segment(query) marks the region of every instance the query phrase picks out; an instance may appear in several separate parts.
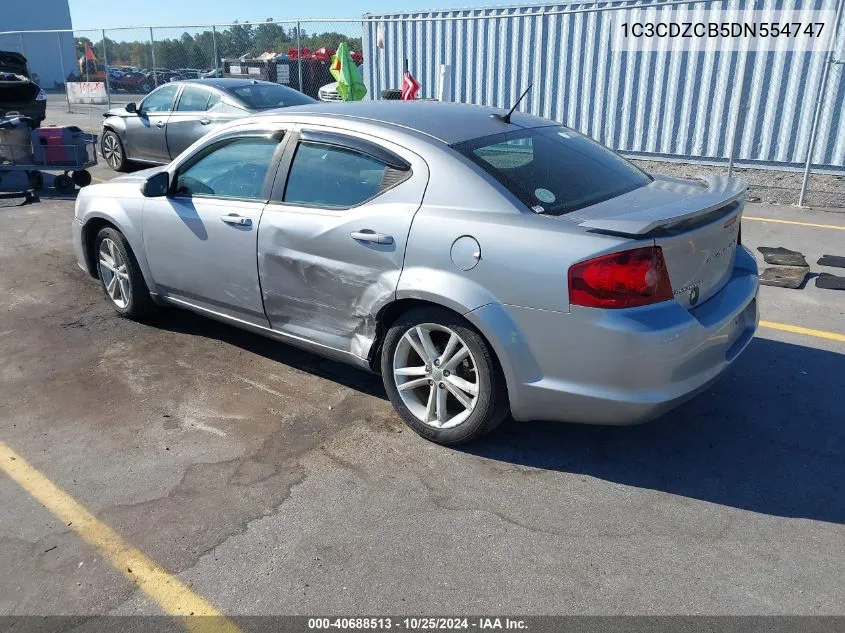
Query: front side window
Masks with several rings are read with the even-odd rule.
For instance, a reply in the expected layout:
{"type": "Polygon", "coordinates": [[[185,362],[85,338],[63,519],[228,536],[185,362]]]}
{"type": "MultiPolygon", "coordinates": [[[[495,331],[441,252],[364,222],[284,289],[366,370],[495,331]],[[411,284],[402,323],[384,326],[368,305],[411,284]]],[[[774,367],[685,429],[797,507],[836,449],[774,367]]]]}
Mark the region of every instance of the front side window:
{"type": "Polygon", "coordinates": [[[180,96],[176,111],[183,112],[200,112],[205,111],[209,98],[210,94],[208,90],[201,87],[188,84],[184,88],[180,96]]]}
{"type": "Polygon", "coordinates": [[[261,199],[265,179],[278,143],[277,139],[261,137],[252,137],[228,140],[205,149],[194,159],[190,160],[178,173],[175,188],[175,194],[186,196],[206,196],[226,198],[261,199]]]}
{"type": "Polygon", "coordinates": [[[141,110],[145,113],[168,112],[172,110],[174,101],[179,87],[176,83],[163,86],[151,93],[143,100],[141,110]]]}
{"type": "Polygon", "coordinates": [[[303,141],[299,143],[291,165],[283,200],[288,203],[330,208],[345,208],[355,206],[375,196],[382,190],[388,168],[385,164],[371,157],[347,148],[319,143],[303,141]]]}
{"type": "Polygon", "coordinates": [[[493,135],[458,144],[454,148],[489,173],[527,206],[536,212],[560,215],[610,199],[646,185],[651,181],[650,177],[620,156],[587,137],[560,126],[549,126],[493,135]]]}

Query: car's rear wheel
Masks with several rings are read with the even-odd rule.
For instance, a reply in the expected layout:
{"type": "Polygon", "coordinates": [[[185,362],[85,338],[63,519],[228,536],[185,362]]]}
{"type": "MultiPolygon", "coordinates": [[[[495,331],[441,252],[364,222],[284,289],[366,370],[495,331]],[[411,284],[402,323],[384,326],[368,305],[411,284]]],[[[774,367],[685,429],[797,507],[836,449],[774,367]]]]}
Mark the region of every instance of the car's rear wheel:
{"type": "Polygon", "coordinates": [[[125,237],[115,228],[104,228],[96,236],[94,248],[99,275],[104,290],[116,311],[123,316],[134,319],[140,319],[148,316],[156,311],[156,306],[151,297],[136,259],[125,237]]]}
{"type": "Polygon", "coordinates": [[[118,135],[112,130],[106,130],[103,135],[101,143],[101,150],[103,157],[109,166],[114,170],[120,172],[128,170],[128,165],[123,144],[118,135]]]}
{"type": "Polygon", "coordinates": [[[408,425],[422,437],[441,444],[452,445],[469,442],[493,430],[507,415],[507,396],[501,372],[491,349],[482,336],[465,319],[447,310],[434,307],[415,309],[400,317],[387,333],[382,350],[381,369],[386,390],[394,407],[408,425]]]}

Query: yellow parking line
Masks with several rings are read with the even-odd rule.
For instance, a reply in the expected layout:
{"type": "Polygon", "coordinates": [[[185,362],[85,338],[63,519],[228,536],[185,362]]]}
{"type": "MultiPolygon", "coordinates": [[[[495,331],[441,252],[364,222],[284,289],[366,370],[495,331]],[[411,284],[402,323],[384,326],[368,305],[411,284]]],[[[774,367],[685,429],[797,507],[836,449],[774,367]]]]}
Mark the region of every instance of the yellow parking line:
{"type": "Polygon", "coordinates": [[[809,223],[805,222],[785,220],[743,215],[743,220],[770,222],[791,225],[796,225],[817,228],[821,228],[837,230],[845,230],[845,226],[841,226],[826,224],[809,223]]]}
{"type": "Polygon", "coordinates": [[[845,343],[845,335],[833,332],[826,331],[807,328],[786,324],[761,320],[759,323],[760,327],[799,334],[801,334],[813,337],[845,343]]]}
{"type": "Polygon", "coordinates": [[[29,494],[48,509],[51,513],[104,555],[114,567],[130,579],[168,614],[175,616],[216,616],[180,618],[180,622],[193,633],[240,633],[240,629],[205,599],[194,593],[185,585],[150,558],[127,543],[111,528],[102,522],[5,444],[0,441],[0,468],[29,494]]]}

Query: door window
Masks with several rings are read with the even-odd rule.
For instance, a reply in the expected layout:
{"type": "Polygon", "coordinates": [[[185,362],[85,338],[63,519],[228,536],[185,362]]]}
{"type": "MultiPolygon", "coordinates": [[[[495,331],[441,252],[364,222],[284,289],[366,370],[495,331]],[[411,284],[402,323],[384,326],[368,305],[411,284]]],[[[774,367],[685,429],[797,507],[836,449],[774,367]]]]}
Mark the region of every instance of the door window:
{"type": "Polygon", "coordinates": [[[201,112],[206,110],[206,106],[210,95],[209,91],[204,88],[198,86],[187,84],[182,90],[176,110],[180,112],[201,112]]]}
{"type": "Polygon", "coordinates": [[[178,84],[170,84],[161,87],[148,95],[143,101],[141,109],[143,113],[153,113],[168,112],[172,110],[174,100],[179,88],[178,84]]]}
{"type": "Polygon", "coordinates": [[[216,92],[212,92],[208,100],[206,107],[207,110],[211,110],[220,103],[222,98],[220,94],[216,92]]]}
{"type": "Polygon", "coordinates": [[[284,202],[312,206],[334,208],[346,208],[355,206],[375,196],[386,187],[386,173],[389,169],[385,164],[371,157],[350,149],[331,145],[304,141],[299,143],[290,170],[284,195],[284,202]]]}
{"type": "Polygon", "coordinates": [[[227,140],[207,148],[179,170],[176,181],[175,194],[185,196],[205,196],[226,198],[261,199],[264,182],[275,150],[278,144],[278,139],[259,137],[227,140]]]}

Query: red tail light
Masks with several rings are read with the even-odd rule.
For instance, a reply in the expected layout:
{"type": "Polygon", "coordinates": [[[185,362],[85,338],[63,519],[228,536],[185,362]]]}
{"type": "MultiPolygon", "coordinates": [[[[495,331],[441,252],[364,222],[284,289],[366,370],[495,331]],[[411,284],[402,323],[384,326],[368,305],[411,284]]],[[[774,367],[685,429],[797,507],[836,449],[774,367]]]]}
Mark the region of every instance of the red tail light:
{"type": "Polygon", "coordinates": [[[569,291],[571,304],[589,307],[610,308],[626,308],[646,305],[673,299],[673,292],[661,247],[645,247],[602,256],[576,264],[569,269],[569,291]]]}

